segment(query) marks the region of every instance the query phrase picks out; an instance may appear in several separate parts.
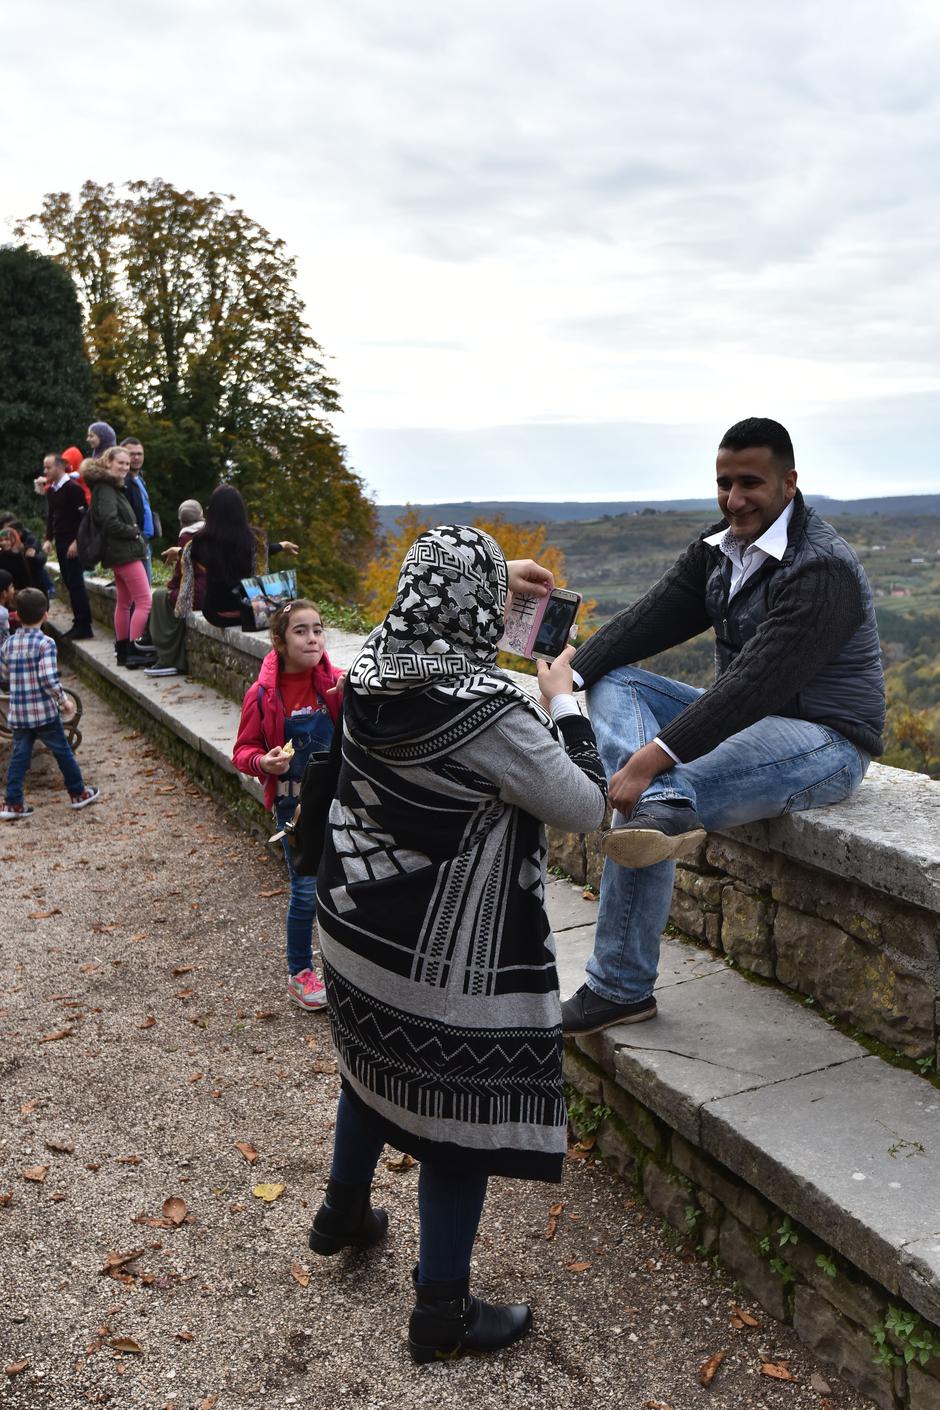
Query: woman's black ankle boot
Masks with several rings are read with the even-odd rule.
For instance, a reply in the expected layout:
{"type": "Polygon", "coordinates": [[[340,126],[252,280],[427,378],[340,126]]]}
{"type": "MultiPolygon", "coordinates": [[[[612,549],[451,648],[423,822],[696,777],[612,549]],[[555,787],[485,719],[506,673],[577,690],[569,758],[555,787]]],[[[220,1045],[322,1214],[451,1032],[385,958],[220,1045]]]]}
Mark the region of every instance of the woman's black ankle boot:
{"type": "Polygon", "coordinates": [[[418,1284],[416,1268],[413,1273],[416,1301],[409,1323],[409,1347],[413,1360],[419,1363],[453,1359],[465,1354],[483,1354],[507,1347],[527,1334],[532,1324],[532,1310],[527,1304],[491,1304],[469,1295],[469,1276],[449,1283],[418,1284]]]}
{"type": "Polygon", "coordinates": [[[115,649],[117,664],[125,667],[127,659],[129,643],[127,639],[115,640],[115,649]]]}
{"type": "Polygon", "coordinates": [[[369,1247],[385,1237],[388,1227],[388,1215],[385,1209],[372,1209],[370,1205],[370,1186],[344,1184],[330,1177],[324,1201],[317,1213],[309,1234],[309,1248],[320,1255],[331,1256],[346,1247],[369,1247]]]}

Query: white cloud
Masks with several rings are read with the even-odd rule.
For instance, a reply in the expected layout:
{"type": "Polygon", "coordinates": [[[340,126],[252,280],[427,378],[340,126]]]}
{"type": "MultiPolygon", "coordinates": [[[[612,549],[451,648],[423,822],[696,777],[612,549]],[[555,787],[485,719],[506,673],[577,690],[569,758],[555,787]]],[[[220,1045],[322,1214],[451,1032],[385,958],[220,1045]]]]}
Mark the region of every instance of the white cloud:
{"type": "Polygon", "coordinates": [[[6,214],[26,214],[48,189],[77,189],[82,180],[160,175],[184,187],[226,190],[296,251],[312,324],[340,380],[346,414],[338,428],[382,499],[427,496],[428,446],[446,448],[448,472],[493,492],[569,496],[572,461],[581,491],[608,496],[626,461],[658,466],[670,493],[697,494],[702,455],[729,422],[756,411],[791,422],[795,439],[863,492],[931,486],[932,401],[940,387],[938,236],[940,232],[940,12],[932,3],[792,0],[787,8],[671,0],[657,7],[588,0],[580,5],[484,0],[453,8],[421,0],[394,9],[382,0],[281,1],[261,9],[245,0],[73,5],[39,0],[9,21],[0,75],[6,214]],[[900,485],[889,443],[914,478],[900,485]]]}

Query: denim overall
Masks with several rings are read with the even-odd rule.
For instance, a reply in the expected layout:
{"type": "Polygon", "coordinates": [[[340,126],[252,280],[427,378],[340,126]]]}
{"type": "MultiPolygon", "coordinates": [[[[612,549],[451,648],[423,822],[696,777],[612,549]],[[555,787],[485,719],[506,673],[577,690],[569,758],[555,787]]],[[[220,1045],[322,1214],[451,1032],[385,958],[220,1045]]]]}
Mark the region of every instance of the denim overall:
{"type": "MultiPolygon", "coordinates": [[[[292,794],[277,796],[275,807],[275,816],[279,827],[291,819],[296,808],[300,785],[310,754],[328,750],[333,732],[333,723],[326,706],[321,704],[317,710],[308,709],[285,718],[285,742],[292,742],[295,750],[288,773],[279,777],[279,784],[287,783],[292,789],[292,794]]],[[[286,919],[286,939],[288,971],[292,975],[312,967],[312,931],[316,908],[316,876],[297,876],[293,863],[293,852],[286,834],[282,841],[290,878],[290,893],[286,919]]]]}

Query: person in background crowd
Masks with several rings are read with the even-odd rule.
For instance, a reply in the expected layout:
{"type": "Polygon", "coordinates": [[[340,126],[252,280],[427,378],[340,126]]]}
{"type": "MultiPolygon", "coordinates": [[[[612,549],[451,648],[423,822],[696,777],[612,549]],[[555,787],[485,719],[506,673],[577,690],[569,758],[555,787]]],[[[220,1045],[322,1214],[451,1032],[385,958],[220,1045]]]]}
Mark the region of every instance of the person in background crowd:
{"type": "MultiPolygon", "coordinates": [[[[174,563],[172,576],[166,588],[158,588],[153,593],[149,632],[156,654],[156,662],[144,668],[144,674],[151,677],[163,677],[186,673],[188,666],[186,647],[186,612],[176,613],[182,576],[183,558],[177,557],[174,563]]],[[[204,527],[203,512],[199,502],[191,499],[181,502],[178,511],[180,530],[178,546],[181,550],[204,527]]],[[[205,586],[205,570],[197,565],[190,565],[193,576],[192,611],[201,610],[205,586]]]]}
{"type": "Polygon", "coordinates": [[[91,424],[88,430],[86,439],[91,450],[92,458],[98,459],[108,450],[116,446],[116,434],[113,429],[108,423],[98,421],[91,424]]]}
{"type": "Polygon", "coordinates": [[[205,568],[206,580],[202,611],[207,621],[221,628],[243,625],[248,630],[255,630],[250,608],[242,609],[241,579],[267,573],[268,554],[281,551],[297,556],[298,545],[287,540],[269,545],[265,531],[249,523],[246,506],[238,490],[230,485],[221,485],[214,490],[207,505],[205,526],[184,549],[170,548],[164,555],[165,561],[172,562],[180,555],[183,560],[179,604],[180,616],[191,610],[195,567],[205,568]]]}
{"type": "MultiPolygon", "coordinates": [[[[245,693],[237,738],[233,750],[233,761],[239,770],[264,781],[266,806],[274,813],[280,830],[293,817],[306,764],[312,752],[328,751],[341,706],[343,673],[331,665],[325,650],[325,633],[318,608],[304,598],[280,606],[271,619],[272,650],[264,657],[258,677],[245,693]]],[[[290,894],[286,915],[287,984],[289,999],[308,1012],[326,1006],[325,986],[313,967],[312,943],[317,894],[316,877],[296,874],[288,835],[282,839],[290,880],[290,894]]]]}
{"type": "Polygon", "coordinates": [[[73,625],[64,635],[76,641],[93,637],[90,607],[76,541],[80,521],[87,508],[84,492],[78,482],[69,477],[67,463],[61,456],[51,453],[44,458],[44,474],[48,488],[46,504],[47,510],[46,541],[43,546],[45,554],[50,554],[54,544],[63,582],[68,592],[73,616],[73,625]]]}
{"type": "Polygon", "coordinates": [[[33,534],[20,523],[11,512],[4,512],[0,517],[0,566],[11,574],[17,590],[32,586],[44,591],[41,585],[44,579],[46,557],[33,534]]]}
{"type": "Polygon", "coordinates": [[[14,601],[16,592],[11,574],[4,569],[0,569],[0,647],[11,633],[10,608],[14,601]]]}
{"type": "Polygon", "coordinates": [[[135,631],[142,632],[147,626],[151,604],[151,591],[143,566],[144,544],[130,504],[121,492],[129,466],[129,457],[125,448],[113,447],[98,458],[83,462],[83,472],[92,489],[92,503],[89,512],[103,539],[102,565],[113,569],[117,593],[114,622],[116,652],[119,665],[124,666],[141,661],[150,665],[154,658],[153,652],[141,652],[132,639],[135,631]]]}
{"type": "Polygon", "coordinates": [[[23,785],[37,739],[44,743],[59,764],[73,810],[80,810],[98,801],[99,789],[85,786],[80,769],[64,732],[62,718],[74,714],[74,702],[63,690],[58,674],[56,645],[53,639],[42,632],[42,625],[47,618],[48,603],[44,594],[36,588],[26,588],[17,593],[15,605],[21,628],[0,647],[0,685],[8,689],[7,721],[13,735],[13,745],[8,766],[4,804],[0,810],[0,820],[17,821],[29,816],[35,810],[24,802],[23,785]]]}
{"type": "Polygon", "coordinates": [[[86,499],[86,503],[90,505],[91,497],[91,491],[81,472],[81,465],[85,457],[78,447],[71,446],[62,451],[62,459],[67,463],[69,476],[81,486],[86,499]]]}
{"type": "MultiPolygon", "coordinates": [[[[124,492],[134,509],[138,524],[146,544],[146,555],[145,564],[148,580],[152,582],[152,540],[156,536],[155,517],[153,513],[147,487],[141,472],[145,454],[143,445],[137,437],[126,437],[120,443],[128,452],[130,459],[130,470],[125,481],[124,492]]],[[[140,641],[140,645],[146,644],[140,641]]]]}

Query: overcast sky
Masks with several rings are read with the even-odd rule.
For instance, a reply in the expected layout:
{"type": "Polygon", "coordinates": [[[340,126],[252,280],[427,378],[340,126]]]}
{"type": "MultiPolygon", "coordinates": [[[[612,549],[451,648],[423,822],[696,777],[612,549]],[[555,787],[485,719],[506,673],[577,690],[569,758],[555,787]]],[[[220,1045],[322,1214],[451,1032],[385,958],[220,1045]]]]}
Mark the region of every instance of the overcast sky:
{"type": "Polygon", "coordinates": [[[335,428],[379,501],[461,498],[663,498],[711,493],[715,445],[728,424],[748,414],[773,415],[791,428],[804,489],[843,496],[940,490],[940,423],[940,7],[935,0],[792,0],[772,6],[745,0],[586,0],[560,5],[548,0],[266,0],[31,1],[5,10],[0,58],[1,238],[50,191],[157,175],[183,188],[228,191],[296,254],[311,325],[340,382],[344,411],[335,428]]]}

